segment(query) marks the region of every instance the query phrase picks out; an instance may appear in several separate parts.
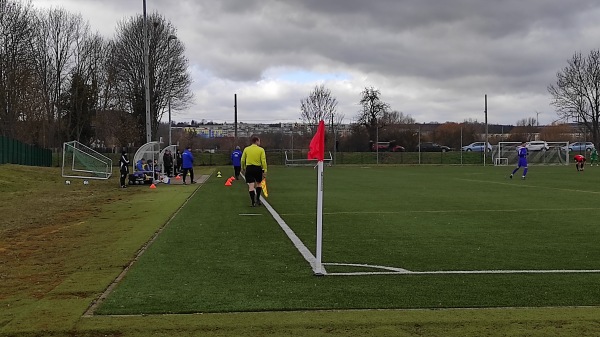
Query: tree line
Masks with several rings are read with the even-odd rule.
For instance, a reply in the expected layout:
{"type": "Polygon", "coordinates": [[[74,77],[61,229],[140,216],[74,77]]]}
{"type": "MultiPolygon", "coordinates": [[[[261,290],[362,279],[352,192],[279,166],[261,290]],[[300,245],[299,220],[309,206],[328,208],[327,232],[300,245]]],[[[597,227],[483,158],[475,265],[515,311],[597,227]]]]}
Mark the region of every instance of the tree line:
{"type": "MultiPolygon", "coordinates": [[[[87,144],[94,142],[117,144],[143,143],[145,128],[145,76],[143,60],[143,16],[130,17],[118,23],[114,38],[108,39],[93,31],[80,14],[74,14],[60,8],[36,9],[29,3],[11,0],[0,0],[0,134],[32,144],[48,148],[61,147],[64,141],[77,140],[87,144]]],[[[175,38],[176,30],[173,24],[158,14],[148,15],[149,66],[152,130],[155,135],[161,119],[166,110],[169,99],[174,110],[185,108],[191,98],[190,84],[192,80],[187,68],[188,61],[184,56],[184,44],[175,38]]]]}

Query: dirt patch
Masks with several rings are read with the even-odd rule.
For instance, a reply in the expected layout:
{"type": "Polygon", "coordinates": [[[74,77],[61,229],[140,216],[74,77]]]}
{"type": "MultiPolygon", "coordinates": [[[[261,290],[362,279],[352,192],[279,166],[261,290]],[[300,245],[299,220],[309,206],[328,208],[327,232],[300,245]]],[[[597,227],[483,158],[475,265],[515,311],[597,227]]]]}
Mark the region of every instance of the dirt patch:
{"type": "MultiPolygon", "coordinates": [[[[106,181],[95,181],[87,185],[79,184],[65,185],[57,168],[35,168],[12,165],[1,165],[0,170],[0,178],[3,182],[0,191],[7,202],[0,203],[0,214],[8,215],[0,218],[0,281],[3,285],[0,289],[0,300],[15,295],[24,298],[41,298],[64,280],[65,276],[73,272],[68,265],[68,257],[73,256],[91,234],[85,228],[86,219],[98,216],[103,205],[117,201],[122,197],[114,195],[118,188],[118,182],[113,179],[106,181]],[[15,179],[15,177],[29,177],[22,179],[15,179]]],[[[139,192],[134,189],[127,190],[127,197],[139,192]]]]}

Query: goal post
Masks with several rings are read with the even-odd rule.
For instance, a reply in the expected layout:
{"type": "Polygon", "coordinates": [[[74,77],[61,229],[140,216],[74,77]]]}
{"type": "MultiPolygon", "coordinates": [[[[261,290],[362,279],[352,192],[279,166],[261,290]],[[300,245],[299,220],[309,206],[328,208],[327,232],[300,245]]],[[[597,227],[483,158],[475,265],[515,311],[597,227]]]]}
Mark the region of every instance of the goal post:
{"type": "MultiPolygon", "coordinates": [[[[548,148],[539,150],[529,150],[527,159],[528,164],[537,165],[568,165],[569,161],[568,141],[562,142],[547,142],[548,148]]],[[[503,165],[516,165],[518,162],[517,148],[522,142],[499,142],[497,150],[493,153],[494,165],[498,166],[503,165]]]]}
{"type": "Polygon", "coordinates": [[[71,178],[94,179],[107,180],[112,174],[112,160],[107,157],[77,141],[63,143],[62,177],[71,178]]]}

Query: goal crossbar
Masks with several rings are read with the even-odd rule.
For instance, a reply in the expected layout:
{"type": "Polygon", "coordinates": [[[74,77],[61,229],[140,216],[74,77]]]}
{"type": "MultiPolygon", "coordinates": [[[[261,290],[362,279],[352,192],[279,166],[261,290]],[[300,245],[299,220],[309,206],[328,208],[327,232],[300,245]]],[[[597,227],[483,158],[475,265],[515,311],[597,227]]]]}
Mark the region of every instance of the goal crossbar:
{"type": "MultiPolygon", "coordinates": [[[[288,153],[289,152],[285,151],[285,165],[288,166],[316,166],[317,164],[317,160],[315,159],[291,159],[288,157],[288,153]]],[[[333,158],[331,153],[329,150],[329,158],[324,158],[324,164],[331,166],[333,161],[333,158]]]]}

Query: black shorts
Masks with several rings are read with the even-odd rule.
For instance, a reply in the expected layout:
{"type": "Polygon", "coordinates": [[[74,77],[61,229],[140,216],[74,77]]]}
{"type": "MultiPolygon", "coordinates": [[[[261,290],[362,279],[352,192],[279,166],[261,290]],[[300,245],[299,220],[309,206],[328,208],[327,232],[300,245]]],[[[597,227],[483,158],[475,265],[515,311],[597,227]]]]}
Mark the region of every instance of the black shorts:
{"type": "Polygon", "coordinates": [[[263,172],[261,167],[259,166],[250,165],[246,167],[246,173],[245,178],[247,183],[260,183],[262,180],[262,176],[263,172]]]}

